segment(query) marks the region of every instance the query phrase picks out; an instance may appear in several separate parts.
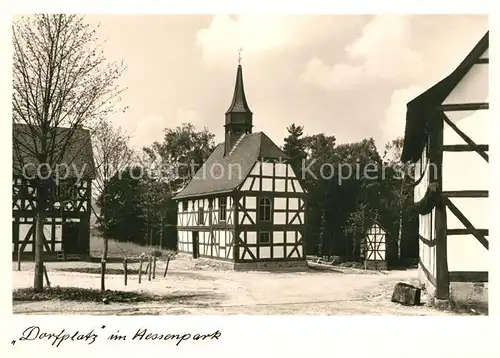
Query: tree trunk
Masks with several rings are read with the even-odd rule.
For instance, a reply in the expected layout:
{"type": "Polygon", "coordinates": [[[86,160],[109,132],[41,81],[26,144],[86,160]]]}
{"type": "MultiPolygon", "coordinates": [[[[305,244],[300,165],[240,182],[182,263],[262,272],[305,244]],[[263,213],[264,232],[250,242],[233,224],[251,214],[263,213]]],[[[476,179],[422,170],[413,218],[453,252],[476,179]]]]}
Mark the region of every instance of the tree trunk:
{"type": "Polygon", "coordinates": [[[325,230],[325,214],[323,209],[321,212],[321,220],[319,238],[319,246],[318,244],[319,251],[319,255],[321,258],[324,254],[324,250],[325,230]]]}
{"type": "Polygon", "coordinates": [[[347,261],[349,254],[349,246],[348,241],[349,243],[347,230],[344,229],[344,235],[345,245],[344,250],[345,248],[345,258],[347,261]]]}
{"type": "MultiPolygon", "coordinates": [[[[160,240],[159,244],[160,250],[163,249],[163,211],[161,211],[160,216],[160,240]]],[[[211,218],[211,215],[210,216],[211,218]]]]}
{"type": "Polygon", "coordinates": [[[35,292],[39,293],[43,292],[43,268],[44,266],[43,257],[44,237],[43,232],[45,217],[45,204],[46,190],[40,186],[37,189],[37,199],[35,231],[35,264],[34,287],[35,292]]]}
{"type": "MultiPolygon", "coordinates": [[[[103,195],[102,221],[104,227],[103,238],[103,250],[101,262],[101,291],[106,291],[105,284],[106,264],[108,252],[108,224],[106,220],[108,218],[106,214],[107,210],[106,203],[106,197],[107,196],[103,195]]],[[[104,181],[104,189],[106,186],[108,181],[104,181]]]]}
{"type": "Polygon", "coordinates": [[[405,202],[406,200],[404,199],[406,195],[405,194],[404,190],[405,184],[405,179],[406,175],[404,175],[402,179],[400,194],[399,202],[400,206],[399,215],[399,229],[397,247],[397,255],[396,259],[398,262],[401,258],[402,251],[401,250],[401,245],[403,241],[402,239],[403,231],[403,219],[405,202]]]}
{"type": "Polygon", "coordinates": [[[101,291],[105,291],[105,281],[106,265],[108,250],[108,239],[106,234],[104,234],[103,241],[103,252],[101,262],[101,291]]]}
{"type": "Polygon", "coordinates": [[[36,219],[35,238],[35,269],[34,286],[35,292],[40,293],[43,291],[43,264],[44,266],[43,257],[43,242],[44,238],[43,233],[44,219],[44,212],[37,207],[36,219]]]}
{"type": "Polygon", "coordinates": [[[355,261],[357,257],[356,253],[357,251],[358,234],[359,235],[357,232],[353,234],[352,239],[353,240],[352,247],[352,251],[351,256],[353,261],[355,261]]]}
{"type": "Polygon", "coordinates": [[[149,237],[149,246],[152,247],[153,245],[153,239],[154,223],[154,217],[152,217],[151,220],[150,230],[149,237]]]}

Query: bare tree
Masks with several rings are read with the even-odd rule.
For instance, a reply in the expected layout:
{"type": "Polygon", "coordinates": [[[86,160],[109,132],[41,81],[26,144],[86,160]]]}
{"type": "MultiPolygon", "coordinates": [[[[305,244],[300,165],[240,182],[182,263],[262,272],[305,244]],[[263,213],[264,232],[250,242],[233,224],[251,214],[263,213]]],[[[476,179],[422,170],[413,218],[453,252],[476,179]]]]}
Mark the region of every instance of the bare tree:
{"type": "Polygon", "coordinates": [[[401,259],[401,246],[403,238],[403,227],[405,207],[408,205],[413,196],[413,182],[412,178],[414,178],[412,172],[414,168],[412,164],[408,162],[403,164],[401,160],[404,141],[404,137],[399,137],[387,143],[386,144],[383,159],[385,163],[394,168],[396,172],[396,179],[401,181],[399,191],[397,194],[397,202],[399,214],[399,218],[397,254],[397,260],[401,259]]]}
{"type": "MultiPolygon", "coordinates": [[[[82,16],[63,14],[42,14],[22,18],[13,23],[13,93],[12,100],[14,125],[23,124],[27,128],[22,140],[13,137],[14,154],[21,168],[25,168],[25,164],[36,162],[39,169],[35,171],[36,177],[32,182],[36,190],[35,271],[34,286],[36,292],[43,291],[43,228],[45,213],[49,198],[49,187],[54,184],[54,180],[69,144],[73,142],[76,129],[82,126],[92,128],[104,118],[117,109],[116,105],[123,90],[116,83],[124,69],[123,63],[108,63],[98,42],[95,29],[91,29],[82,16]],[[63,131],[58,129],[62,127],[68,129],[63,131]]],[[[65,158],[65,164],[70,164],[72,159],[65,158]]]]}
{"type": "Polygon", "coordinates": [[[129,136],[122,128],[113,126],[111,122],[107,120],[103,120],[97,125],[93,134],[92,139],[95,167],[95,178],[93,183],[92,198],[95,203],[101,198],[101,202],[103,205],[98,215],[94,209],[94,205],[92,208],[100,226],[104,228],[103,233],[103,248],[101,264],[101,290],[105,291],[105,274],[108,251],[107,221],[106,210],[106,187],[113,176],[122,171],[132,162],[134,156],[134,152],[129,146],[129,136]]]}

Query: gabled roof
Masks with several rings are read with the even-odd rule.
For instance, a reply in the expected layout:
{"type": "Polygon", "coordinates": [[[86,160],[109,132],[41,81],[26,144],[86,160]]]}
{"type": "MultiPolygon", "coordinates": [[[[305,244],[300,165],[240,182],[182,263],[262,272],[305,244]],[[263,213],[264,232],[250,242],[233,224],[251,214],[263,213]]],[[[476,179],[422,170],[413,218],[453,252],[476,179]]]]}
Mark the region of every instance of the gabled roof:
{"type": "MultiPolygon", "coordinates": [[[[66,142],[69,134],[70,128],[59,127],[55,131],[54,158],[53,162],[49,163],[53,166],[57,164],[65,164],[69,166],[69,176],[74,176],[76,169],[78,173],[83,172],[83,177],[87,179],[95,179],[95,168],[90,133],[87,129],[73,129],[72,139],[66,142]],[[55,160],[61,156],[59,155],[64,150],[61,160],[55,160]]],[[[12,154],[14,175],[23,175],[22,169],[25,165],[25,173],[31,177],[35,172],[36,167],[39,163],[38,159],[33,156],[35,153],[35,142],[39,143],[41,140],[31,133],[31,127],[26,124],[13,123],[13,150],[12,154]]]]}
{"type": "Polygon", "coordinates": [[[402,156],[401,160],[404,162],[411,161],[417,161],[423,149],[427,135],[428,121],[432,119],[435,114],[435,108],[441,104],[467,73],[481,56],[488,48],[489,44],[489,30],[476,45],[457,68],[448,76],[414,99],[407,104],[407,109],[405,133],[402,156]]]}
{"type": "Polygon", "coordinates": [[[257,161],[262,158],[277,159],[290,159],[287,155],[278,148],[267,135],[262,132],[246,134],[238,145],[232,150],[231,154],[224,156],[224,143],[219,143],[208,159],[198,171],[187,185],[174,199],[179,199],[188,197],[227,193],[232,191],[241,185],[252,169],[257,161]]]}
{"type": "Polygon", "coordinates": [[[386,230],[384,226],[382,226],[378,220],[372,219],[373,220],[369,220],[368,224],[368,228],[366,233],[370,233],[369,232],[376,224],[379,227],[387,234],[389,233],[388,230],[386,230]]]}

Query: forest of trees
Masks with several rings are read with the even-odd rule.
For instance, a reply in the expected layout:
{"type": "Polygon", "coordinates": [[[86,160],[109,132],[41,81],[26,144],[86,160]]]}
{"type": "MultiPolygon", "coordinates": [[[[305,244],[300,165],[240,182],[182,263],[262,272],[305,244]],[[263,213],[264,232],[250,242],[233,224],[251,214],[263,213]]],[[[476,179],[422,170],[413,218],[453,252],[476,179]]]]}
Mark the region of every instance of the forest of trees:
{"type": "MultiPolygon", "coordinates": [[[[389,233],[388,240],[404,239],[400,253],[402,257],[412,258],[417,256],[417,244],[414,237],[417,215],[411,208],[413,195],[410,167],[400,163],[403,139],[398,137],[385,145],[383,153],[379,152],[372,137],[358,142],[337,144],[335,136],[328,136],[323,133],[305,136],[303,127],[293,124],[287,128],[289,135],[284,140],[283,151],[292,157],[293,165],[309,193],[306,220],[306,252],[311,255],[328,256],[341,256],[349,260],[358,260],[361,239],[373,220],[377,220],[389,233]]],[[[395,258],[398,252],[388,252],[389,258],[395,258]]],[[[388,245],[397,251],[398,245],[388,245]]]]}

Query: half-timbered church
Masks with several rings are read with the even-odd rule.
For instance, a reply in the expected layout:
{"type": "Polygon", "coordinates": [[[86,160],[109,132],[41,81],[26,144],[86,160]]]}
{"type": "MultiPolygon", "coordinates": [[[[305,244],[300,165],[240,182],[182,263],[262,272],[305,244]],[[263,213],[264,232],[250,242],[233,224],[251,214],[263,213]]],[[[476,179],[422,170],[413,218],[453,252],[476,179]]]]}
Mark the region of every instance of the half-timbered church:
{"type": "Polygon", "coordinates": [[[408,103],[405,135],[402,160],[415,163],[415,179],[414,200],[419,212],[419,276],[429,292],[438,299],[448,300],[467,283],[472,287],[483,287],[488,280],[490,208],[488,203],[489,171],[489,120],[488,116],[489,102],[488,70],[489,64],[488,50],[489,46],[488,33],[486,33],[459,66],[447,77],[413,100],[408,103]]]}
{"type": "Polygon", "coordinates": [[[225,140],[216,147],[207,160],[182,191],[177,194],[175,198],[178,202],[178,251],[191,254],[194,258],[203,257],[232,261],[235,269],[254,269],[296,267],[306,267],[304,248],[304,228],[306,197],[305,191],[294,171],[287,162],[290,158],[263,132],[253,132],[253,114],[249,107],[244,90],[242,68],[238,65],[233,98],[229,108],[225,114],[225,140]]]}

